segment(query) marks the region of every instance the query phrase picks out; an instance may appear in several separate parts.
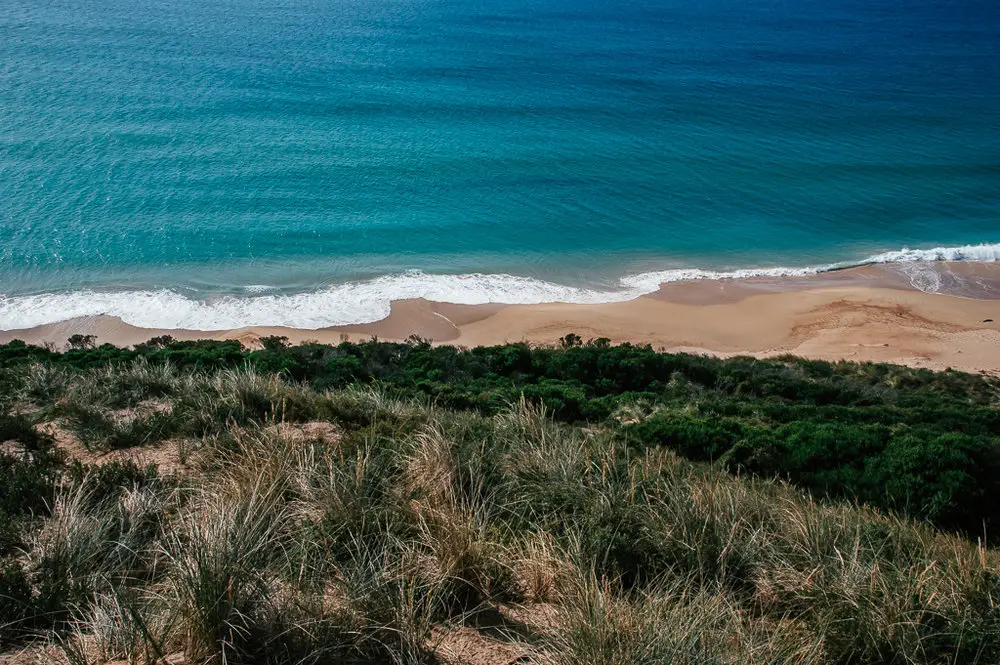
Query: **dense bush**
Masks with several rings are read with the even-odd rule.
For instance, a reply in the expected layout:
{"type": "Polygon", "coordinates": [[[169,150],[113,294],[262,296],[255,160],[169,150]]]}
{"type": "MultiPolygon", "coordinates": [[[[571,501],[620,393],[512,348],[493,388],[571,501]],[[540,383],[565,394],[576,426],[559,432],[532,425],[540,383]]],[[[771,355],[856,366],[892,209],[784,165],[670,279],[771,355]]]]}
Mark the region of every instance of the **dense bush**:
{"type": "MultiPolygon", "coordinates": [[[[664,445],[693,460],[720,462],[733,471],[786,478],[816,494],[861,501],[934,521],[941,526],[991,536],[1000,514],[1000,489],[993,479],[1000,477],[1000,390],[994,378],[952,371],[938,372],[878,364],[832,363],[787,357],[765,360],[658,353],[648,347],[608,344],[607,340],[584,341],[569,335],[560,348],[535,348],[522,344],[462,349],[422,341],[290,345],[282,338],[267,338],[261,351],[248,351],[231,341],[178,342],[163,336],[131,349],[78,344],[63,354],[15,342],[0,347],[0,370],[7,375],[33,367],[56,367],[87,372],[110,365],[154,367],[167,363],[179,371],[235,371],[227,386],[243,395],[237,400],[213,400],[213,412],[198,393],[186,394],[177,404],[178,411],[197,411],[201,416],[180,426],[167,415],[150,414],[121,423],[87,403],[63,408],[96,447],[123,447],[186,433],[200,435],[220,429],[231,418],[239,422],[277,416],[298,421],[320,408],[295,390],[260,384],[240,385],[238,373],[248,366],[323,390],[371,383],[398,397],[427,399],[442,407],[496,413],[522,397],[545,406],[552,417],[565,422],[632,423],[621,429],[632,446],[664,445]]],[[[170,387],[153,383],[148,370],[138,378],[149,386],[147,398],[166,395],[170,387]]],[[[119,392],[131,403],[137,394],[125,384],[119,392]]]]}
{"type": "Polygon", "coordinates": [[[999,495],[994,384],[982,377],[860,365],[675,356],[571,339],[561,348],[441,349],[421,343],[292,347],[272,338],[260,353],[156,339],[136,350],[80,346],[62,355],[17,345],[0,348],[0,382],[6,392],[0,419],[0,534],[0,651],[49,635],[78,663],[190,661],[196,663],[454,663],[455,648],[474,646],[484,662],[753,664],[994,663],[1000,659],[1000,558],[994,549],[905,518],[904,512],[979,535],[999,495]],[[858,500],[898,512],[891,516],[854,503],[858,500]],[[348,386],[317,392],[307,384],[348,386]],[[62,450],[86,459],[64,460],[62,450]]]}
{"type": "Polygon", "coordinates": [[[0,558],[12,554],[15,549],[23,543],[23,528],[26,522],[34,517],[46,515],[53,498],[61,467],[60,455],[54,448],[50,439],[37,431],[25,416],[8,414],[0,416],[0,442],[5,445],[0,451],[0,558]]]}

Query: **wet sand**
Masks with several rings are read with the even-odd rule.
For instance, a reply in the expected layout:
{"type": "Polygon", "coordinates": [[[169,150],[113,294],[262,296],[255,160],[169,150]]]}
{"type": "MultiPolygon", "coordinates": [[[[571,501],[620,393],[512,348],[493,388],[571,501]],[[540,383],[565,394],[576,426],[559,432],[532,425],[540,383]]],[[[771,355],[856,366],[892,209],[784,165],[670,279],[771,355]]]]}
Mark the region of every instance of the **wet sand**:
{"type": "Polygon", "coordinates": [[[390,316],[379,322],[314,330],[262,327],[221,331],[161,330],[138,328],[111,317],[89,317],[18,331],[0,332],[0,342],[13,339],[62,345],[71,334],[95,334],[99,341],[128,346],[165,333],[177,339],[236,339],[253,348],[264,335],[286,335],[292,342],[315,341],[334,343],[347,339],[401,340],[414,335],[440,343],[474,346],[523,341],[552,345],[569,332],[587,338],[608,337],[614,342],[648,343],[658,349],[727,355],[742,354],[769,356],[787,353],[820,359],[892,362],[938,369],[951,368],[1000,374],[1000,264],[959,263],[873,266],[800,277],[666,283],[655,293],[626,302],[592,305],[558,303],[533,305],[458,305],[417,300],[394,301],[390,316]],[[937,289],[936,293],[923,292],[914,285],[937,289]]]}

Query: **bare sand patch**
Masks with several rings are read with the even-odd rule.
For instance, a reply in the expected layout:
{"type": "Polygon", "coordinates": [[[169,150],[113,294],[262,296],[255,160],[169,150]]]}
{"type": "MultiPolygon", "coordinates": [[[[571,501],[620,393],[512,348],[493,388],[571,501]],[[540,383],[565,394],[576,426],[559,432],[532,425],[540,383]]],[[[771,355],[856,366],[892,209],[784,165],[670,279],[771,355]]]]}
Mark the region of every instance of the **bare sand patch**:
{"type": "Polygon", "coordinates": [[[160,474],[185,476],[196,473],[200,451],[194,443],[186,439],[176,438],[145,445],[106,451],[88,449],[61,421],[50,421],[37,425],[39,431],[53,438],[56,447],[67,455],[68,459],[75,460],[88,465],[100,465],[116,462],[131,462],[140,467],[154,465],[160,474]]]}

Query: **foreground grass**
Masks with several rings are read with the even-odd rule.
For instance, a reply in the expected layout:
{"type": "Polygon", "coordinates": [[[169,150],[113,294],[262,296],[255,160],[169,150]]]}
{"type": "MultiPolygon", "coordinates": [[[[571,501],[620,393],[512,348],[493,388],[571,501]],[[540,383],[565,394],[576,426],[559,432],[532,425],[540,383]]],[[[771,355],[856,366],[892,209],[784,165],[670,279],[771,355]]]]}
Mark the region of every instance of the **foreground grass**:
{"type": "Polygon", "coordinates": [[[1000,383],[996,378],[951,371],[937,372],[889,365],[821,362],[789,357],[765,360],[657,353],[649,347],[611,346],[603,339],[585,343],[570,334],[559,349],[511,345],[465,350],[413,340],[405,344],[376,342],[289,346],[279,338],[264,339],[264,349],[249,351],[230,341],[175,342],[162,337],[128,350],[107,345],[92,349],[85,338],[74,340],[76,347],[62,353],[17,342],[0,346],[0,399],[25,392],[55,405],[87,447],[122,448],[181,435],[204,435],[220,429],[229,416],[240,422],[269,414],[276,398],[285,418],[321,417],[309,392],[267,383],[295,382],[318,392],[373,385],[388,395],[493,416],[523,397],[544,407],[555,421],[623,430],[631,446],[667,447],[686,459],[716,463],[734,474],[781,477],[819,497],[859,501],[970,535],[992,537],[1000,520],[1000,383]],[[200,379],[189,386],[191,372],[215,372],[213,386],[200,379]],[[201,408],[207,399],[216,410],[201,408]]]}
{"type": "MultiPolygon", "coordinates": [[[[515,400],[491,414],[450,409],[368,388],[320,392],[248,366],[197,372],[143,360],[86,370],[44,363],[7,373],[0,461],[0,651],[51,644],[48,657],[72,663],[159,662],[166,656],[195,663],[667,663],[690,664],[1000,663],[1000,555],[977,542],[855,504],[813,499],[801,489],[779,481],[727,474],[724,466],[688,462],[667,447],[634,440],[635,425],[580,426],[557,422],[530,401],[515,400]],[[171,450],[178,473],[166,473],[119,455],[171,450]],[[72,455],[106,454],[94,464],[73,463],[72,455]]],[[[641,427],[683,414],[660,405],[653,416],[639,403],[631,414],[641,427]]]]}

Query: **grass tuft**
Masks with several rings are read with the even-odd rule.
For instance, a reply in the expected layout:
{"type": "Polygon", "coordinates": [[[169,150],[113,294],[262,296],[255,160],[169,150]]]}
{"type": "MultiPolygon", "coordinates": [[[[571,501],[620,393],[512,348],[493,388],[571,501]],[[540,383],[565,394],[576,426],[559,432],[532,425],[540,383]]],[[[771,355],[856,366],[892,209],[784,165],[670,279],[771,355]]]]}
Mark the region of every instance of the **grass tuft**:
{"type": "MultiPolygon", "coordinates": [[[[87,367],[26,363],[0,372],[11,394],[0,417],[0,651],[48,633],[69,663],[189,661],[192,665],[298,663],[440,663],[467,647],[472,661],[495,664],[515,653],[538,663],[725,665],[990,664],[1000,661],[1000,553],[982,542],[824,491],[812,496],[806,489],[848,478],[825,454],[863,444],[874,455],[863,472],[880,472],[889,452],[910,471],[928,459],[899,447],[898,424],[845,423],[879,417],[933,388],[961,394],[977,420],[952,422],[969,430],[926,473],[929,502],[955,508],[953,485],[970,472],[960,456],[984,449],[966,445],[994,415],[993,386],[980,380],[856,366],[666,360],[658,388],[621,403],[608,383],[603,397],[582,398],[589,362],[611,352],[606,346],[574,343],[551,357],[571,363],[579,378],[535,383],[538,399],[493,392],[465,396],[461,411],[438,404],[458,396],[369,385],[319,392],[299,381],[306,365],[281,364],[282,374],[261,370],[295,348],[272,342],[252,363],[226,343],[197,347],[199,365],[174,363],[174,342],[142,349],[149,357],[87,367]],[[94,452],[144,445],[170,436],[187,437],[202,464],[179,478],[116,455],[87,452],[88,464],[66,459],[35,424],[61,418],[94,452]],[[770,468],[783,450],[813,480],[803,486],[763,475],[734,475],[727,469],[770,468]],[[810,429],[797,414],[805,403],[802,390],[838,424],[810,429]],[[565,423],[587,409],[606,414],[595,423],[565,423]],[[778,417],[798,424],[773,426],[778,417]]],[[[309,367],[339,365],[338,376],[361,369],[347,347],[309,349],[309,367]]],[[[516,346],[492,361],[490,372],[533,372],[533,350],[516,346]]],[[[406,357],[437,353],[432,346],[416,342],[378,357],[380,372],[406,357]]]]}

